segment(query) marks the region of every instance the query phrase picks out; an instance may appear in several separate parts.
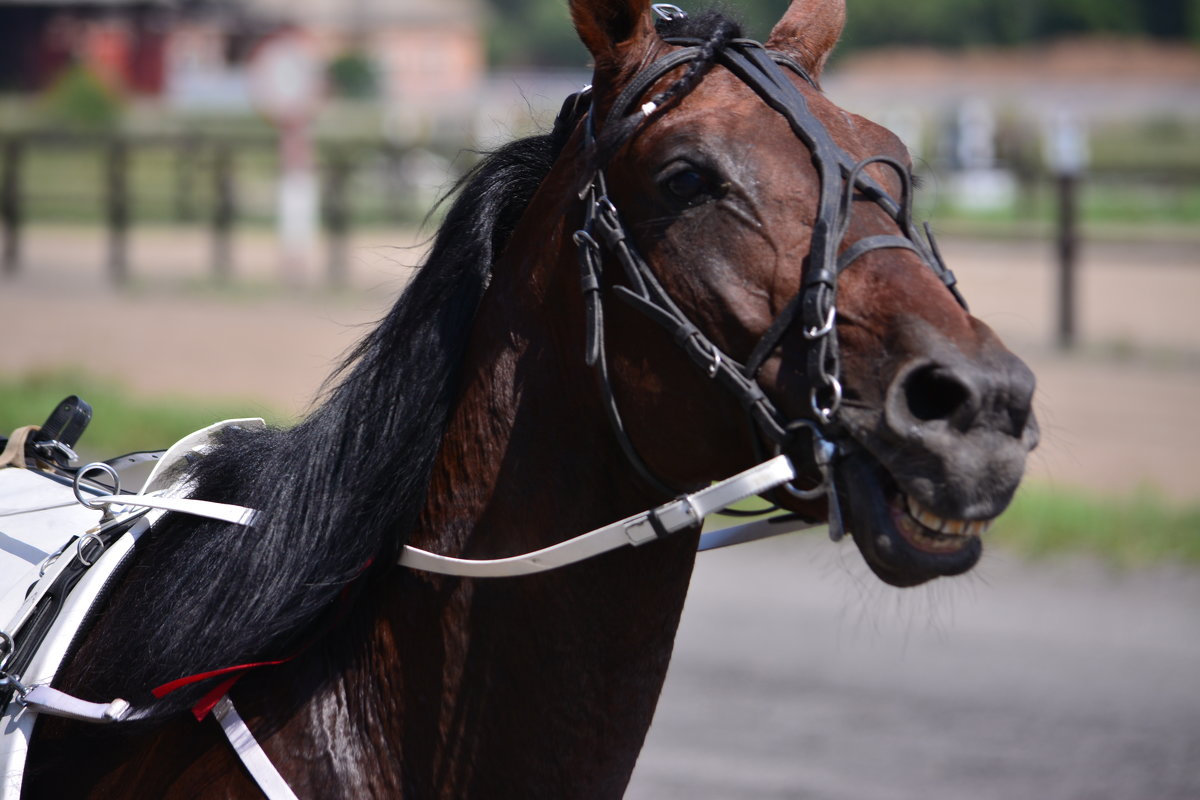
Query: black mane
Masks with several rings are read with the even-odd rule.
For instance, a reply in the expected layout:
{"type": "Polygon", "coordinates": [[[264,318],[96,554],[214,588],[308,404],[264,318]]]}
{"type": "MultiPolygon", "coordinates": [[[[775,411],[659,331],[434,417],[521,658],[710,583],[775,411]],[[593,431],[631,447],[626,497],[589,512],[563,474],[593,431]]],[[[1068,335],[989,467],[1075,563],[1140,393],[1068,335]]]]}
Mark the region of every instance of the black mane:
{"type": "MultiPolygon", "coordinates": [[[[187,469],[195,497],[245,505],[261,512],[254,529],[169,514],[139,543],[134,561],[103,613],[104,642],[89,647],[71,689],[98,700],[121,696],[135,705],[135,721],[160,720],[194,704],[215,682],[209,679],[155,701],[149,690],[169,681],[231,666],[290,657],[326,630],[342,596],[363,597],[365,585],[392,568],[423,506],[431,471],[458,389],[458,376],[475,314],[496,262],[529,202],[557,158],[579,117],[564,113],[552,132],[511,142],[488,156],[462,180],[427,260],[384,320],[357,346],[335,374],[327,398],[308,419],[290,430],[225,430],[214,449],[187,469]]],[[[667,92],[676,98],[686,93],[712,64],[717,50],[741,32],[736,24],[717,14],[704,14],[683,26],[667,25],[662,33],[705,38],[704,56],[667,92]]]]}
{"type": "Polygon", "coordinates": [[[115,693],[133,702],[139,719],[158,719],[189,706],[214,684],[210,681],[154,701],[148,690],[173,679],[229,666],[286,657],[310,640],[347,585],[356,589],[394,564],[423,504],[431,470],[458,388],[458,374],[477,308],[495,263],[525,208],[564,145],[565,130],[511,142],[488,156],[462,180],[426,261],[383,321],[357,346],[335,374],[329,395],[307,420],[288,430],[227,429],[214,450],[187,470],[196,497],[245,505],[260,510],[260,523],[252,529],[168,514],[139,545],[136,559],[105,613],[105,628],[112,632],[99,653],[88,653],[82,693],[109,698],[115,693]]]}

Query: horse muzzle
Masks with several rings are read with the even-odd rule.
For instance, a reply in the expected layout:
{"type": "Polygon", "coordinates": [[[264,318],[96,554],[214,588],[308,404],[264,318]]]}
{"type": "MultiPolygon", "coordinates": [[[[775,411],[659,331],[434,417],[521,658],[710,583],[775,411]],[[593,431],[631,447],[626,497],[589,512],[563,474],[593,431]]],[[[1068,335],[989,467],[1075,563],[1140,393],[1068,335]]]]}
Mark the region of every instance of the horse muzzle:
{"type": "Polygon", "coordinates": [[[900,336],[906,352],[918,354],[901,361],[881,393],[882,403],[845,406],[840,417],[850,438],[836,470],[846,509],[846,525],[871,568],[885,581],[900,586],[915,585],[936,577],[958,574],[972,568],[982,553],[982,536],[1010,502],[1023,475],[1027,455],[1038,443],[1038,426],[1031,407],[1036,380],[1028,367],[984,328],[977,353],[969,356],[926,323],[912,322],[900,336]]]}

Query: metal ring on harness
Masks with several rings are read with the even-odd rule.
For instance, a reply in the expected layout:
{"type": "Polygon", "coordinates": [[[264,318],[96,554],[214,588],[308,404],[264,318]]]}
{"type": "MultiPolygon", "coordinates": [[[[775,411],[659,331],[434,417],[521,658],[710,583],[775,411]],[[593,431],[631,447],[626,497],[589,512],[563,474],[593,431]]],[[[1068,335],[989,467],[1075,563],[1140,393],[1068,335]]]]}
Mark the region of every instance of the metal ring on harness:
{"type": "Polygon", "coordinates": [[[833,415],[840,406],[843,394],[841,383],[835,376],[828,376],[828,382],[827,386],[831,392],[831,399],[827,406],[821,406],[818,396],[819,387],[813,387],[810,391],[810,406],[814,412],[824,424],[828,424],[832,421],[833,415]]]}
{"type": "Polygon", "coordinates": [[[104,543],[97,533],[93,531],[89,531],[81,536],[76,542],[76,553],[79,560],[83,565],[89,567],[94,565],[95,561],[88,558],[85,554],[85,545],[90,541],[95,542],[100,548],[100,554],[103,555],[104,543]]]}
{"type": "Polygon", "coordinates": [[[98,470],[107,474],[112,478],[114,483],[110,494],[119,494],[121,489],[121,481],[119,473],[109,464],[102,462],[92,462],[79,469],[72,482],[72,488],[77,501],[86,508],[94,510],[103,510],[107,504],[91,502],[84,497],[81,490],[81,479],[89,472],[98,470]]]}
{"type": "MultiPolygon", "coordinates": [[[[799,499],[808,501],[817,499],[830,493],[832,489],[832,461],[836,452],[836,446],[825,438],[819,425],[813,420],[799,418],[789,423],[787,429],[789,433],[794,433],[801,428],[808,428],[812,437],[812,445],[814,461],[821,475],[821,483],[811,489],[800,489],[790,480],[781,486],[789,494],[799,499]]],[[[776,444],[775,455],[781,454],[783,449],[782,444],[776,444]]]]}

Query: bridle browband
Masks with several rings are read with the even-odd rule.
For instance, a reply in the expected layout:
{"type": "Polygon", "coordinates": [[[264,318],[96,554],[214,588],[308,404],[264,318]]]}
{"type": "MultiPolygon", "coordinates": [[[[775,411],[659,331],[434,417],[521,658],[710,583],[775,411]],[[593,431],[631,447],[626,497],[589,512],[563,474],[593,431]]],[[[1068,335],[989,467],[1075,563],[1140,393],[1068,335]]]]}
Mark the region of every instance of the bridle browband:
{"type": "MultiPolygon", "coordinates": [[[[835,420],[842,398],[836,319],[837,277],[858,259],[874,250],[900,248],[914,251],[936,274],[965,309],[952,272],[945,265],[927,224],[922,239],[912,221],[912,178],[906,167],[888,155],[856,160],[835,143],[788,72],[817,88],[817,84],[797,62],[754,41],[737,37],[716,50],[714,58],[787,120],[794,134],[808,147],[820,178],[821,193],[800,291],[789,301],[742,363],[717,347],[673,301],[633,243],[607,193],[603,162],[579,194],[585,205],[583,225],[573,236],[578,248],[586,310],[586,362],[596,369],[606,412],[627,459],[644,480],[665,493],[679,494],[644,462],[628,435],[612,390],[605,351],[601,278],[605,252],[621,264],[628,285],[613,285],[614,293],[665,329],[700,369],[734,395],[761,436],[753,436],[755,449],[764,459],[763,439],[778,453],[793,444],[800,429],[809,430],[822,482],[812,490],[788,484],[784,488],[803,500],[828,495],[831,537],[840,538],[842,529],[831,465],[845,436],[835,420]],[[809,343],[806,368],[809,379],[811,417],[788,419],[765,394],[756,379],[763,365],[798,319],[809,343]],[[900,234],[871,235],[844,246],[857,193],[878,205],[900,227],[900,234]],[[903,189],[898,202],[864,172],[875,162],[894,169],[903,189]]],[[[667,109],[652,100],[629,112],[650,88],[675,69],[692,63],[705,54],[700,40],[666,36],[663,41],[680,47],[641,70],[619,94],[608,113],[606,124],[634,121],[629,134],[608,152],[617,152],[667,109]]],[[[585,146],[595,152],[597,139],[595,103],[585,103],[590,89],[566,102],[557,126],[584,121],[585,146]]]]}

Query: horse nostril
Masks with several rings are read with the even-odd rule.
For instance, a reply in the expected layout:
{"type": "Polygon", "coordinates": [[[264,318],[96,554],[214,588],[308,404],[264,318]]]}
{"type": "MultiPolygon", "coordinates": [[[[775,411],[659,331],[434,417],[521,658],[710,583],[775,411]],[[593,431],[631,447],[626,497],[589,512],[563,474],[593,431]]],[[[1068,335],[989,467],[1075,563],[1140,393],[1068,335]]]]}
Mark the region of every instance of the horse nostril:
{"type": "Polygon", "coordinates": [[[972,392],[954,373],[939,365],[928,365],[912,371],[905,379],[903,387],[905,403],[910,414],[919,421],[950,420],[970,409],[972,392]]]}

